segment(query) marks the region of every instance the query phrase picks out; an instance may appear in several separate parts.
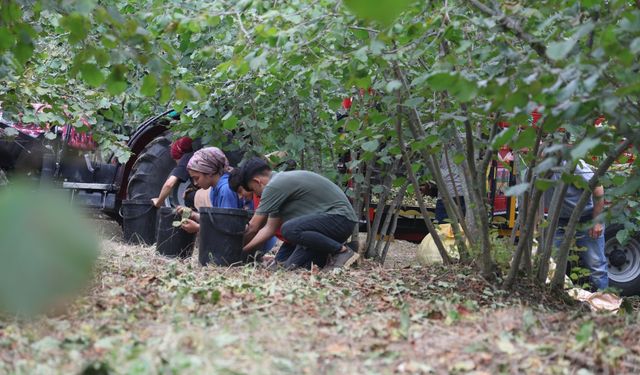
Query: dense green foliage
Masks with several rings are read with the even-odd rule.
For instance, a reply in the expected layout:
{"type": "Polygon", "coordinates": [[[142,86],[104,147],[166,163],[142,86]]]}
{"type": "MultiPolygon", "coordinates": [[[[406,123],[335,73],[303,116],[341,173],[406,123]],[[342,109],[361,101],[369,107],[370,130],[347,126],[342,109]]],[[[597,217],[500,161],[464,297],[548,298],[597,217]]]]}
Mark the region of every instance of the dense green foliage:
{"type": "MultiPolygon", "coordinates": [[[[364,1],[360,0],[280,1],[257,0],[200,2],[174,0],[62,1],[3,1],[0,17],[0,88],[3,109],[9,114],[25,113],[24,121],[65,123],[64,105],[78,126],[80,117],[88,118],[106,148],[115,148],[123,138],[119,134],[162,107],[187,108],[175,130],[179,133],[204,136],[205,142],[214,143],[223,129],[244,133],[241,143],[249,143],[257,154],[283,148],[293,154],[303,167],[335,175],[333,164],[339,154],[350,151],[356,185],[368,185],[373,165],[393,175],[389,182],[372,188],[382,194],[392,186],[407,186],[412,173],[400,172],[399,161],[406,146],[404,171],[418,172],[417,179],[433,179],[442,186],[436,167],[451,141],[457,145],[450,160],[463,166],[470,189],[472,217],[477,224],[467,259],[479,259],[486,277],[493,269],[484,178],[487,165],[496,158],[496,150],[508,144],[530,171],[510,193],[523,194],[521,210],[523,237],[533,237],[533,229],[526,233],[527,221],[537,207],[541,192],[553,186],[547,172],[583,158],[617,159],[623,139],[638,147],[639,103],[640,8],[637,2],[577,0],[525,2],[461,1],[364,1]],[[334,112],[347,95],[355,98],[348,119],[336,124],[334,112]],[[525,126],[534,108],[543,114],[541,131],[525,126]],[[53,111],[34,115],[28,105],[37,102],[52,103],[53,111]],[[560,127],[570,131],[575,147],[563,147],[560,127]],[[592,126],[600,115],[607,119],[604,127],[592,126]],[[514,125],[501,130],[496,123],[508,122],[514,125]]],[[[609,193],[619,197],[635,196],[639,182],[634,165],[600,178],[609,193]]],[[[517,249],[526,271],[531,272],[530,240],[517,249]]],[[[614,200],[615,210],[636,217],[633,208],[614,200]]],[[[565,169],[565,183],[577,182],[565,169]]],[[[633,220],[624,219],[630,233],[634,228],[633,220]]]]}

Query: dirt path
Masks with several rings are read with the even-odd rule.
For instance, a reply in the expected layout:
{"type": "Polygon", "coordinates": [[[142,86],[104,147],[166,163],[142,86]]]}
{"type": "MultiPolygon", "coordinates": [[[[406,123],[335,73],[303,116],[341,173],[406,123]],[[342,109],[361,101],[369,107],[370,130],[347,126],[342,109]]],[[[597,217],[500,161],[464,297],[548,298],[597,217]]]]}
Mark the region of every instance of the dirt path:
{"type": "MultiPolygon", "coordinates": [[[[567,306],[517,292],[512,295],[494,289],[468,269],[435,267],[385,268],[366,261],[359,269],[326,274],[308,271],[271,273],[256,267],[228,268],[198,266],[195,259],[184,261],[169,260],[156,255],[152,247],[128,246],[106,238],[93,287],[64,313],[27,322],[0,321],[0,373],[75,373],[89,366],[118,373],[272,374],[441,373],[577,373],[582,367],[592,372],[635,373],[640,372],[640,326],[636,325],[638,311],[626,317],[595,315],[578,306],[567,306]],[[557,304],[552,311],[544,306],[557,304]]],[[[399,265],[411,258],[411,246],[407,244],[396,253],[399,265]]]]}

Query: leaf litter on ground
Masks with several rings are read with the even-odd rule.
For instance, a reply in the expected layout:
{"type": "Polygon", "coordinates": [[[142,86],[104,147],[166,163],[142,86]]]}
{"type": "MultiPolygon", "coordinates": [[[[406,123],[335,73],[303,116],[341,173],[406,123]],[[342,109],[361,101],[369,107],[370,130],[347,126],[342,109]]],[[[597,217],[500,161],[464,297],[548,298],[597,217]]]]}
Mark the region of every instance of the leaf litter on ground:
{"type": "MultiPolygon", "coordinates": [[[[66,310],[27,321],[4,318],[0,319],[0,373],[75,373],[100,369],[105,373],[283,373],[468,373],[509,373],[532,372],[561,373],[586,369],[597,372],[636,373],[640,371],[640,351],[637,301],[632,300],[632,308],[624,315],[594,314],[580,304],[567,304],[527,285],[508,293],[484,281],[469,267],[436,265],[426,268],[410,264],[406,254],[399,254],[401,268],[385,268],[366,260],[356,269],[326,273],[304,271],[271,273],[257,266],[233,267],[200,267],[195,258],[182,261],[164,258],[156,254],[153,247],[128,246],[114,240],[105,240],[94,281],[86,293],[66,310]]],[[[399,252],[416,251],[405,243],[399,252]]]]}

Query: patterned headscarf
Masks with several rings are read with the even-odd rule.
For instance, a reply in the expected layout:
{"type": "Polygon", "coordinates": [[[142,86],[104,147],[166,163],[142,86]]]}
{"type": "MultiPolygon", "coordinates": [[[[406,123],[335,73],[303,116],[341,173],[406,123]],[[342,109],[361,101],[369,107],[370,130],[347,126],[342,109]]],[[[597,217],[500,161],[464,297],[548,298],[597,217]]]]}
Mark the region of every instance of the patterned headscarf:
{"type": "Polygon", "coordinates": [[[218,147],[206,147],[195,152],[189,161],[187,167],[188,169],[206,174],[222,174],[231,170],[228,160],[224,153],[218,147]]]}
{"type": "Polygon", "coordinates": [[[178,139],[172,143],[170,149],[171,157],[175,160],[179,160],[184,154],[192,151],[192,139],[188,137],[183,137],[178,139]]]}

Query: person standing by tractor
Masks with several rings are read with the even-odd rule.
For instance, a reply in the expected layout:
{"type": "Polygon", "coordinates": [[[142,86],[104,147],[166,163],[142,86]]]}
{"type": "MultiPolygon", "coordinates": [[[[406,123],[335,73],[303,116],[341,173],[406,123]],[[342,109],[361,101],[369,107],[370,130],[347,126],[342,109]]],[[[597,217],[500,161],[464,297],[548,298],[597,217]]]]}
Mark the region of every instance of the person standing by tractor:
{"type": "MultiPolygon", "coordinates": [[[[169,176],[166,180],[162,187],[158,197],[150,199],[155,207],[160,208],[176,186],[180,183],[184,183],[191,180],[187,169],[187,165],[190,159],[193,155],[193,140],[188,137],[182,137],[173,142],[170,147],[170,152],[171,156],[177,163],[176,167],[171,171],[169,176]]],[[[187,191],[185,194],[185,205],[188,207],[194,207],[193,200],[194,191],[187,191]]]]}
{"type": "MultiPolygon", "coordinates": [[[[463,174],[462,166],[455,164],[446,148],[455,149],[452,141],[447,146],[443,148],[444,151],[439,162],[439,167],[445,186],[444,186],[455,204],[460,209],[460,213],[464,216],[466,213],[466,206],[464,197],[466,190],[466,185],[463,174]]],[[[439,190],[435,208],[435,223],[442,224],[449,218],[443,200],[444,194],[439,190]]]]}
{"type": "MultiPolygon", "coordinates": [[[[604,188],[600,185],[593,190],[592,195],[581,214],[575,236],[577,246],[586,250],[579,252],[579,257],[582,264],[591,271],[590,280],[593,288],[600,290],[607,288],[609,284],[608,275],[608,263],[605,254],[604,225],[601,217],[604,207],[604,188]]],[[[555,245],[559,246],[565,236],[565,228],[584,190],[572,184],[569,186],[562,202],[558,227],[555,234],[555,245]]],[[[582,160],[579,160],[574,173],[588,183],[594,173],[588,164],[582,160]]],[[[548,208],[553,193],[553,189],[546,191],[545,201],[548,208]]],[[[555,173],[551,178],[558,181],[561,177],[561,173],[555,173]]]]}
{"type": "Polygon", "coordinates": [[[245,189],[258,195],[261,199],[260,205],[249,223],[245,235],[244,251],[250,251],[260,247],[265,241],[274,236],[280,226],[284,238],[296,247],[282,265],[288,269],[303,267],[309,262],[319,258],[329,258],[325,267],[329,269],[340,267],[348,267],[357,260],[358,254],[343,244],[352,233],[357,221],[357,217],[345,194],[333,182],[316,173],[301,170],[275,173],[262,159],[254,158],[246,162],[242,169],[242,184],[245,189]]]}

